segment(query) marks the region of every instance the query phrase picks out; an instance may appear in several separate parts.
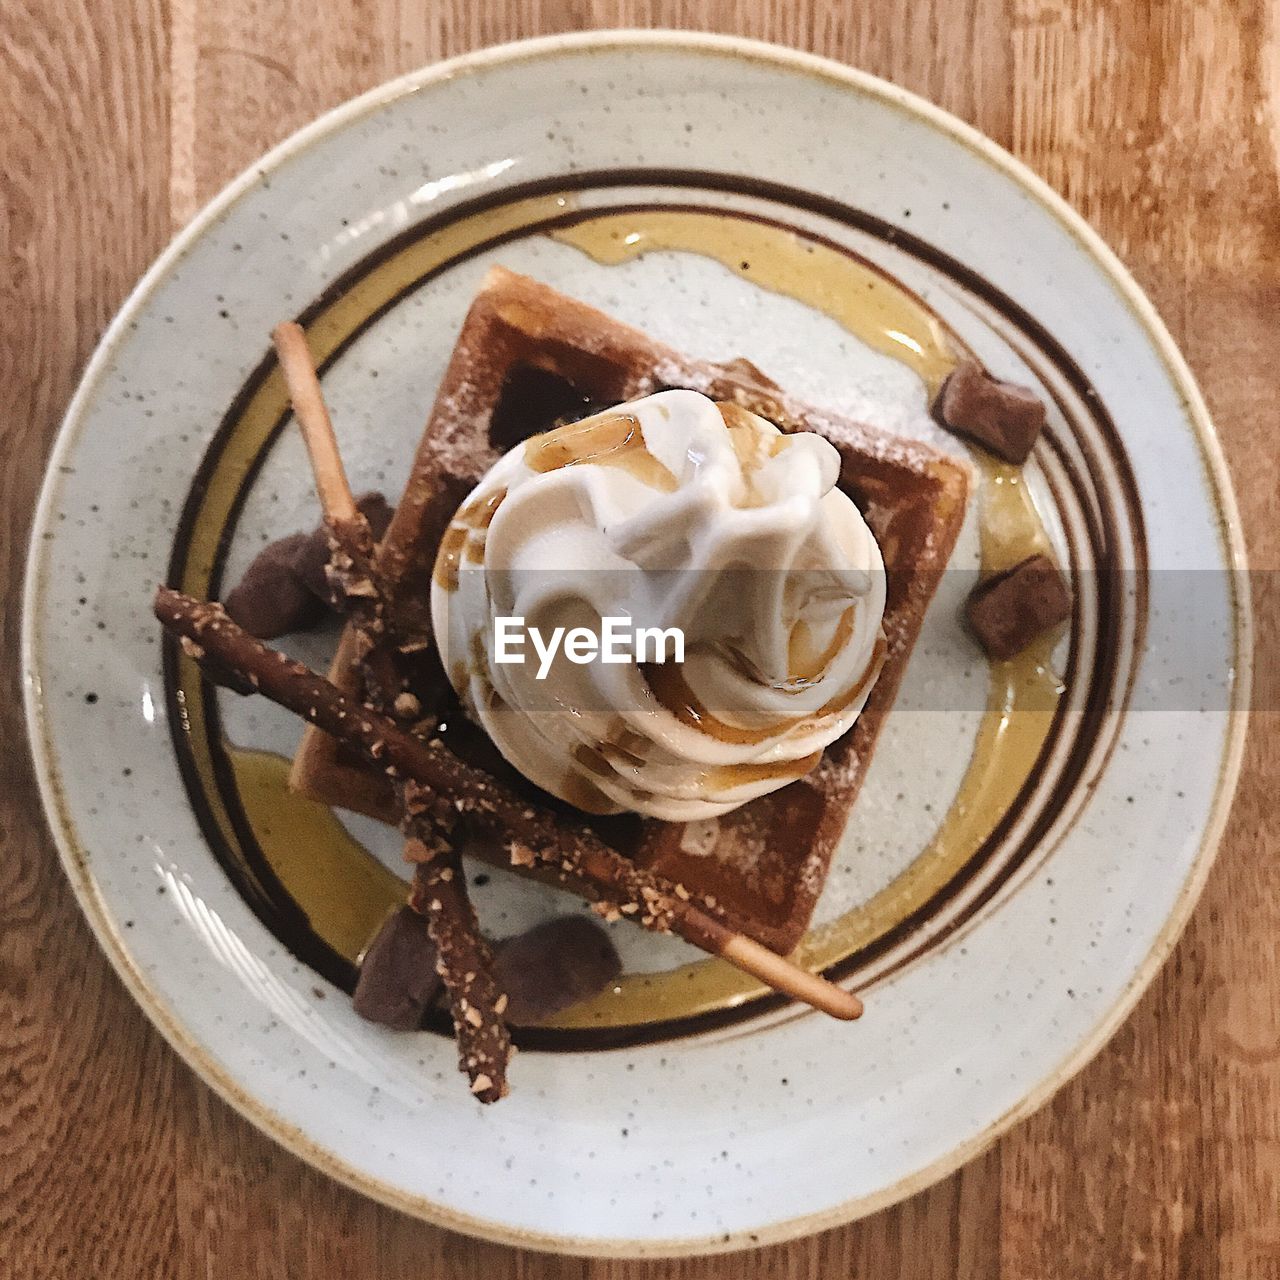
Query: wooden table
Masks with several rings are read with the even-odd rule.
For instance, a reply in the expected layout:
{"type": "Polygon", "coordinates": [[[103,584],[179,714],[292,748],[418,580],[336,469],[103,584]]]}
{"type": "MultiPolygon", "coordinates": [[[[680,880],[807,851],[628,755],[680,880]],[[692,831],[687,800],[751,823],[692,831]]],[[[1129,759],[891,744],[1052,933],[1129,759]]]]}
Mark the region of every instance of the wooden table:
{"type": "Polygon", "coordinates": [[[355,0],[4,0],[0,7],[0,174],[5,200],[0,348],[0,520],[3,781],[0,819],[0,1276],[387,1277],[961,1277],[1280,1276],[1280,739],[1277,735],[1277,415],[1280,303],[1280,6],[1260,0],[875,0],[355,0]],[[351,1194],[274,1146],[213,1096],[169,1050],[125,995],[78,913],[45,830],[24,749],[17,672],[19,599],[28,521],[46,453],[79,372],[113,311],[168,238],[244,164],[325,109],[403,70],[488,43],[587,26],[704,26],[806,47],[886,76],[956,112],[1026,160],[1099,227],[1155,299],[1204,386],[1237,480],[1256,579],[1263,685],[1237,803],[1217,866],[1185,938],[1138,1010],[1099,1058],[1045,1109],[960,1173],[900,1206],[842,1230],[746,1256],[665,1264],[596,1263],[518,1253],[437,1230],[351,1194]]]}

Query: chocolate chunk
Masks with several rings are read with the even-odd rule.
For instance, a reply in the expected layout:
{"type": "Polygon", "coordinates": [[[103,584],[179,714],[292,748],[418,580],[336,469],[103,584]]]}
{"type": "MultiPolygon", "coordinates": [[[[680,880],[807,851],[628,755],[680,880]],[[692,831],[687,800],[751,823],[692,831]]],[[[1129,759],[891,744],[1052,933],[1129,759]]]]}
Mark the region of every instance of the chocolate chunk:
{"type": "Polygon", "coordinates": [[[436,970],[436,949],[429,936],[426,919],[407,906],[401,906],[389,916],[364,955],[353,997],[354,1010],[366,1020],[398,1030],[412,1030],[418,1027],[426,1010],[441,989],[441,980],[436,970]]]}
{"type": "Polygon", "coordinates": [[[500,943],[496,950],[495,971],[498,987],[509,996],[505,1016],[513,1026],[530,1026],[542,1024],[563,1010],[604,990],[621,973],[621,962],[606,930],[584,916],[564,916],[555,918],[500,943]]]}
{"type": "Polygon", "coordinates": [[[269,544],[252,561],[238,585],[227,596],[224,603],[229,616],[254,637],[268,639],[314,626],[323,615],[323,607],[302,583],[294,569],[294,562],[309,535],[298,533],[269,544]]]}
{"type": "Polygon", "coordinates": [[[1017,464],[1025,461],[1045,424],[1046,412],[1044,403],[1031,389],[994,378],[975,362],[966,360],[961,362],[947,378],[935,404],[935,414],[941,423],[956,433],[970,438],[1005,460],[1017,464]]]}
{"type": "MultiPolygon", "coordinates": [[[[325,573],[329,557],[328,533],[322,523],[308,535],[303,535],[293,562],[295,573],[308,590],[319,600],[334,608],[334,602],[325,573]]],[[[368,521],[375,543],[382,539],[394,513],[383,494],[375,491],[366,493],[357,498],[356,505],[368,521]]]]}
{"type": "MultiPolygon", "coordinates": [[[[224,603],[230,617],[253,636],[262,639],[271,639],[290,632],[305,630],[317,625],[323,617],[325,604],[333,605],[324,571],[329,555],[327,534],[323,525],[309,533],[294,533],[269,544],[253,560],[238,585],[227,596],[224,603]]],[[[381,540],[394,512],[381,493],[369,492],[356,500],[369,523],[375,540],[381,540]]]]}
{"type": "Polygon", "coordinates": [[[1007,659],[1020,652],[1037,636],[1069,617],[1073,608],[1070,593],[1062,574],[1048,557],[1037,554],[979,584],[970,595],[965,609],[969,625],[988,654],[997,659],[1007,659]]]}

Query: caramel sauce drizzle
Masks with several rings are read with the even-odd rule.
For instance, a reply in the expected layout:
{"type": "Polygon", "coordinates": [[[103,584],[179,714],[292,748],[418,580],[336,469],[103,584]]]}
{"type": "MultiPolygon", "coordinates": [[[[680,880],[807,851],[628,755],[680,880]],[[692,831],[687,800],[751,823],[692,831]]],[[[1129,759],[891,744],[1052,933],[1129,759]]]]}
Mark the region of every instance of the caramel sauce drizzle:
{"type": "Polygon", "coordinates": [[[748,487],[746,506],[756,505],[758,500],[749,483],[751,476],[769,459],[778,455],[789,443],[788,437],[757,418],[743,407],[732,402],[724,401],[717,404],[748,487]]]}
{"type": "Polygon", "coordinates": [[[1006,571],[1033,554],[1043,554],[1056,561],[1056,557],[1027,488],[1021,467],[1001,461],[976,449],[974,459],[982,478],[981,496],[980,549],[981,576],[985,578],[1006,571]]]}
{"type": "MultiPolygon", "coordinates": [[[[581,773],[570,770],[565,774],[561,784],[562,793],[569,802],[588,813],[610,813],[615,803],[588,778],[583,777],[581,773]]],[[[582,742],[574,748],[571,755],[577,765],[592,776],[604,779],[613,778],[617,776],[602,751],[582,742]]]]}
{"type": "MultiPolygon", "coordinates": [[[[713,766],[701,771],[692,781],[691,792],[704,795],[738,788],[761,781],[781,779],[794,780],[811,771],[821,761],[822,749],[801,758],[781,761],[713,766]]],[[[597,748],[583,742],[573,749],[572,756],[577,764],[595,777],[625,783],[625,779],[614,765],[635,766],[644,763],[639,757],[620,751],[605,742],[597,748]]],[[[652,793],[628,786],[629,793],[638,799],[647,797],[652,793]]]]}
{"type": "Polygon", "coordinates": [[[812,684],[824,674],[830,664],[846,645],[854,629],[856,606],[851,604],[842,614],[827,647],[818,652],[812,637],[812,627],[802,618],[797,620],[791,629],[788,648],[788,679],[786,685],[787,689],[799,689],[812,684]]]}
{"type": "Polygon", "coordinates": [[[878,673],[883,662],[886,648],[884,639],[881,635],[876,642],[871,659],[859,680],[848,690],[831,699],[814,713],[777,721],[764,727],[748,728],[730,724],[712,715],[689,686],[679,664],[641,664],[640,671],[656,701],[682,723],[720,741],[737,745],[756,745],[804,725],[839,715],[858,699],[878,673]]]}
{"type": "Polygon", "coordinates": [[[662,492],[673,492],[677,486],[677,478],[649,452],[645,444],[639,419],[629,413],[606,413],[571,423],[530,438],[524,446],[524,463],[535,473],[548,473],[569,466],[587,464],[610,466],[624,469],[651,487],[662,492]]]}
{"type": "Polygon", "coordinates": [[[699,791],[710,793],[735,789],[754,783],[780,779],[795,780],[810,772],[821,760],[824,751],[821,749],[798,759],[764,763],[746,763],[717,766],[703,772],[699,779],[699,791]]]}
{"type": "Polygon", "coordinates": [[[655,209],[604,214],[552,232],[552,239],[574,246],[600,264],[618,265],[655,251],[679,251],[709,258],[762,288],[794,298],[823,313],[878,352],[890,356],[918,373],[932,398],[956,361],[942,321],[918,298],[872,264],[787,229],[710,209],[655,209]]]}
{"type": "Polygon", "coordinates": [[[488,529],[507,495],[505,488],[483,497],[474,498],[462,507],[452,520],[442,539],[433,572],[435,582],[445,590],[452,593],[457,589],[461,564],[465,560],[470,563],[483,563],[484,545],[483,535],[488,529]]]}

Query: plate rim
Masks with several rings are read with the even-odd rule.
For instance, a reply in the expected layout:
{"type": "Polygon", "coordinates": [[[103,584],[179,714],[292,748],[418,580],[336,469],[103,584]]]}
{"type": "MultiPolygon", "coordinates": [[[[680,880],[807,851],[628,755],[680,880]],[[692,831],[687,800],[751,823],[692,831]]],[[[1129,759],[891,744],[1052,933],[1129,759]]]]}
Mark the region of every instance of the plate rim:
{"type": "Polygon", "coordinates": [[[21,684],[28,741],[45,819],[76,900],[113,968],[138,1006],[184,1062],[225,1102],[272,1140],[332,1178],[382,1203],[442,1227],[510,1246],[577,1256],[624,1258],[698,1256],[777,1244],[859,1219],[925,1189],[982,1153],[1014,1125],[1032,1114],[1095,1057],[1133,1009],[1177,943],[1203,890],[1232,808],[1247,734],[1254,651],[1252,613],[1244,539],[1236,496],[1219,439],[1194,376],[1159,314],[1120,260],[1085,219],[1027,165],[974,127],[921,96],[859,68],[783,45],[732,35],[677,30],[623,28],[557,34],[487,46],[404,73],[328,110],[278,143],[229,182],[178,232],[130,291],[94,349],[55,435],[33,514],[24,574],[20,639],[21,684]],[[136,966],[102,899],[62,794],[53,746],[41,708],[38,665],[41,535],[50,525],[60,465],[79,437],[99,384],[136,314],[208,228],[254,186],[290,158],[380,107],[435,84],[486,69],[569,53],[652,49],[742,59],[804,74],[890,105],[943,133],[999,170],[1045,208],[1095,262],[1149,338],[1184,402],[1211,493],[1231,577],[1235,651],[1234,693],[1214,795],[1200,844],[1168,917],[1123,992],[1085,1038],[1022,1099],[973,1136],[914,1173],[877,1190],[820,1211],[749,1229],[698,1237],[632,1240],[573,1236],[529,1230],[454,1210],[355,1168],[274,1111],[210,1056],[136,966]]]}

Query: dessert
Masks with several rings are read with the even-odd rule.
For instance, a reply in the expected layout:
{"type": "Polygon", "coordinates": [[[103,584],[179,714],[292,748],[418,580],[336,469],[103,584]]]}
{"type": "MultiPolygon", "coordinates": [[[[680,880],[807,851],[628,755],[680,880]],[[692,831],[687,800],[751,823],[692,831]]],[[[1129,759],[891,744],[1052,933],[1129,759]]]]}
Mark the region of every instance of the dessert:
{"type": "MultiPolygon", "coordinates": [[[[433,632],[455,692],[507,761],[543,790],[591,814],[634,812],[666,821],[714,819],[809,772],[824,749],[850,729],[871,692],[883,656],[884,571],[876,541],[849,496],[835,487],[841,461],[835,448],[813,433],[790,435],[732,402],[718,405],[696,391],[669,389],[533,437],[507,452],[466,499],[443,537],[431,586],[433,632]],[[545,642],[584,620],[588,632],[605,617],[682,639],[681,661],[552,661],[545,642]],[[525,631],[544,647],[536,659],[514,662],[525,631]],[[494,620],[520,618],[500,645],[494,620]]],[[[626,657],[628,634],[617,628],[616,657],[626,657]]]]}
{"type": "MultiPolygon", "coordinates": [[[[324,527],[265,547],[223,609],[161,588],[155,613],[207,675],[240,694],[261,693],[309,722],[291,777],[296,790],[398,824],[413,887],[364,952],[355,998],[358,1013],[392,1028],[415,1028],[435,1000],[448,1007],[471,1092],[484,1103],[505,1095],[511,1025],[534,1025],[617,979],[620,964],[607,936],[583,917],[563,917],[496,945],[484,936],[467,896],[463,851],[579,892],[605,917],[677,934],[783,992],[843,1019],[859,1016],[859,998],[783,958],[804,931],[965,510],[968,469],[931,449],[799,404],[748,361],[694,361],[534,281],[494,269],[465,321],[398,508],[351,494],[301,329],[281,325],[276,342],[325,513],[324,527]],[[315,621],[317,605],[336,608],[347,621],[328,680],[255,640],[315,621]],[[635,652],[633,661],[586,661],[577,640],[601,641],[624,618],[637,641],[679,635],[679,655],[635,652]],[[509,622],[528,629],[539,660],[513,665],[502,636],[509,622]]],[[[1052,560],[1040,555],[982,583],[967,609],[972,630],[995,657],[1017,650],[1070,611],[1070,596],[1052,560]]],[[[960,368],[936,409],[958,431],[990,434],[1007,453],[1035,438],[1023,392],[960,368]]]]}
{"type": "MultiPolygon", "coordinates": [[[[701,907],[728,927],[785,955],[803,935],[885,715],[893,701],[922,620],[963,520],[968,478],[966,467],[926,446],[802,405],[745,360],[716,364],[687,357],[538,282],[495,267],[468,313],[421,442],[405,492],[377,555],[388,590],[423,635],[432,634],[428,610],[438,551],[454,516],[491,467],[511,448],[561,422],[673,388],[692,390],[760,416],[787,434],[812,430],[834,446],[840,458],[839,487],[858,506],[880,550],[885,569],[882,666],[859,716],[804,777],[715,818],[686,822],[608,815],[589,819],[601,840],[639,866],[681,884],[701,907]]],[[[414,691],[426,713],[447,726],[445,745],[525,804],[541,808],[559,803],[525,779],[466,718],[440,661],[428,649],[414,671],[414,691]]],[[[309,796],[394,821],[394,796],[383,780],[346,758],[327,736],[308,731],[295,760],[293,784],[309,796]]],[[[330,672],[337,685],[352,689],[353,637],[346,635],[330,672]]],[[[495,840],[474,852],[506,862],[504,847],[495,840]]]]}

